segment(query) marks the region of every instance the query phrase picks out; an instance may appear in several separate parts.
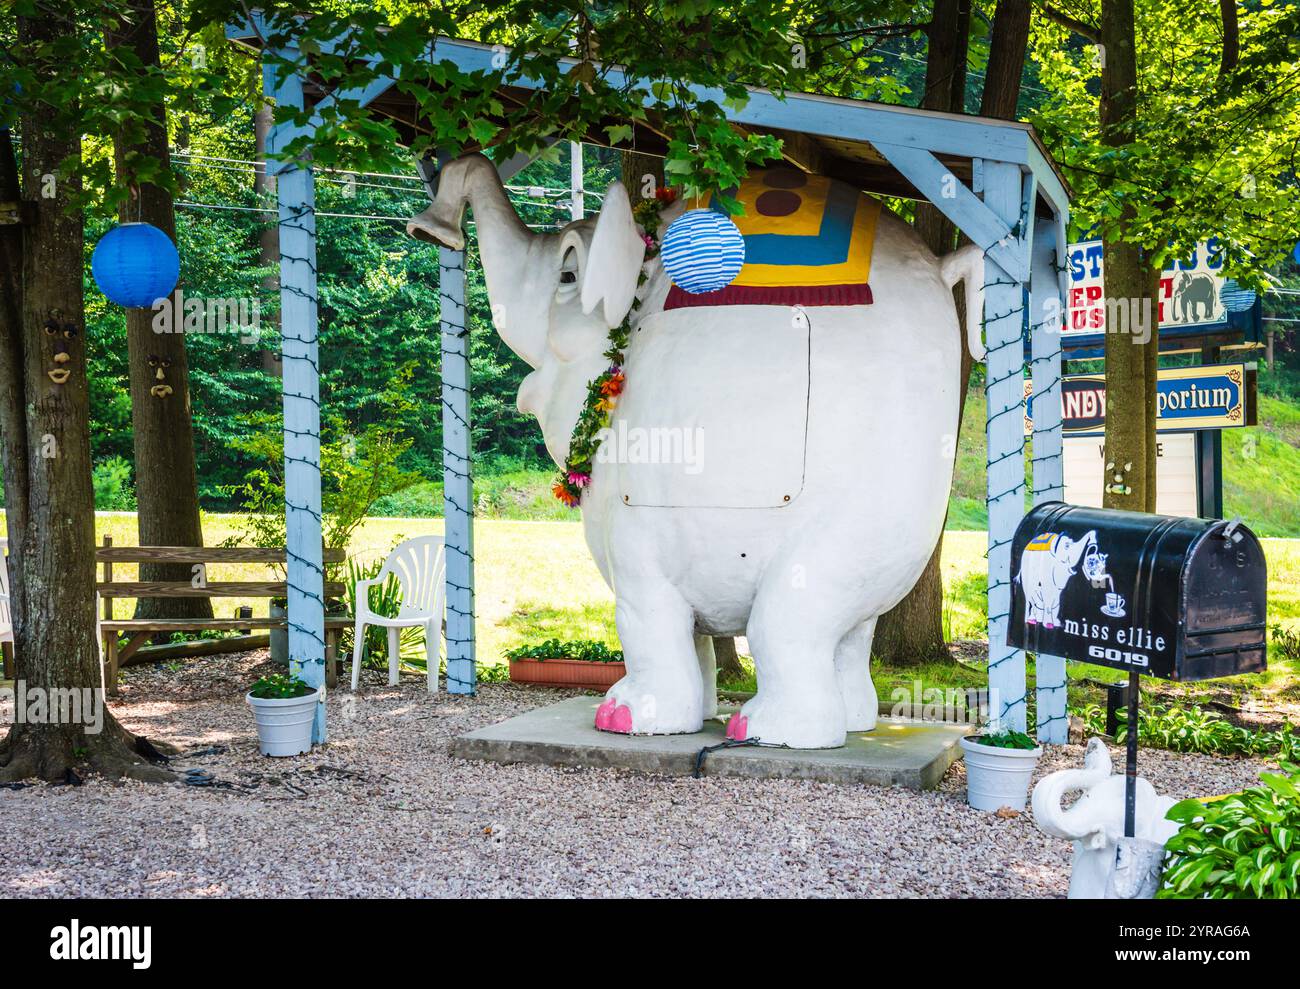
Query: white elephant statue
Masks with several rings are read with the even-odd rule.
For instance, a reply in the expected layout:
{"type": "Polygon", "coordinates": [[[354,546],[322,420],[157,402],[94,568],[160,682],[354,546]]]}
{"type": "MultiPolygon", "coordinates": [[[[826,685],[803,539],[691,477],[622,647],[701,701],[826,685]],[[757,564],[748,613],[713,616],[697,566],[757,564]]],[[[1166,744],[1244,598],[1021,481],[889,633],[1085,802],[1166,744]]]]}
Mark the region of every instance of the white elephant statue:
{"type": "MultiPolygon", "coordinates": [[[[937,259],[907,224],[886,209],[878,216],[870,273],[872,304],[831,306],[741,305],[663,309],[671,285],[657,257],[649,259],[624,186],[611,184],[598,216],[571,223],[556,233],[531,233],[510,205],[494,166],[480,154],[453,160],[441,172],[435,203],[407,224],[410,235],[462,250],[464,210],[472,208],[495,326],[505,343],[534,369],[519,388],[519,408],[538,417],[550,456],[562,466],[591,381],[608,367],[609,336],[640,298],[623,364],[627,382],[613,414],[611,434],[580,501],[587,544],[616,598],[616,623],[629,672],[609,690],[596,721],[605,730],[642,734],[694,733],[717,714],[712,636],[746,635],[756,663],[757,693],[728,724],[727,736],[803,748],[841,747],[848,732],[874,729],[878,704],[868,668],[875,621],[909,592],[940,537],[952,475],[958,420],[962,335],[951,289],[960,281],[967,287],[967,344],[981,360],[983,253],[971,245],[937,259]],[[615,453],[654,430],[700,437],[695,459],[683,465],[615,453]]],[[[662,213],[663,230],[686,206],[679,201],[662,213]]]]}
{"type": "MultiPolygon", "coordinates": [[[[1124,836],[1125,814],[1125,775],[1114,773],[1110,752],[1103,739],[1093,737],[1087,745],[1083,769],[1067,769],[1048,774],[1034,788],[1031,805],[1035,824],[1047,834],[1073,840],[1075,851],[1068,897],[1075,899],[1131,898],[1122,892],[1125,877],[1117,876],[1117,849],[1126,844],[1124,836]],[[1063,797],[1074,791],[1083,791],[1078,800],[1067,809],[1062,806],[1063,797]]],[[[1154,870],[1158,879],[1164,844],[1177,832],[1179,825],[1165,818],[1175,799],[1157,794],[1149,781],[1139,777],[1136,782],[1135,843],[1127,843],[1128,848],[1136,848],[1131,864],[1120,855],[1119,869],[1154,870]]],[[[1145,883],[1147,890],[1154,892],[1149,881],[1145,883]]]]}
{"type": "Polygon", "coordinates": [[[1029,624],[1041,623],[1049,630],[1060,624],[1059,614],[1061,595],[1070,578],[1074,575],[1087,550],[1097,545],[1096,530],[1091,530],[1077,541],[1062,533],[1043,533],[1031,540],[1022,553],[1017,581],[1022,585],[1026,602],[1025,621],[1029,624]]]}

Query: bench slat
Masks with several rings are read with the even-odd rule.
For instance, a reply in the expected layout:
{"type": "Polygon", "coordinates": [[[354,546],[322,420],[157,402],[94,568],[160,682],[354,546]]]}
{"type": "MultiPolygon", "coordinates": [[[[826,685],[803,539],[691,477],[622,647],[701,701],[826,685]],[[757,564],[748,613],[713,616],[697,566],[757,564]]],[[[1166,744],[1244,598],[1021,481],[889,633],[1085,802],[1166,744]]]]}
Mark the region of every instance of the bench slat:
{"type": "MultiPolygon", "coordinates": [[[[96,560],[100,563],[158,562],[165,563],[285,563],[287,558],[286,549],[273,547],[180,547],[158,546],[108,546],[96,548],[96,560]]],[[[324,548],[323,553],[323,563],[340,563],[345,561],[346,553],[344,549],[324,548]]]]}
{"type": "MultiPolygon", "coordinates": [[[[103,630],[121,632],[176,631],[235,630],[246,628],[262,628],[281,627],[286,624],[285,619],[260,618],[202,619],[104,620],[100,625],[103,630]]],[[[356,620],[350,616],[326,616],[326,627],[349,627],[356,620]]]]}
{"type": "MultiPolygon", "coordinates": [[[[107,598],[183,598],[206,597],[287,597],[286,582],[211,582],[197,587],[187,582],[161,582],[123,581],[119,582],[100,582],[95,586],[101,596],[107,598]]],[[[343,597],[346,586],[340,582],[327,582],[324,586],[325,597],[343,597]]]]}

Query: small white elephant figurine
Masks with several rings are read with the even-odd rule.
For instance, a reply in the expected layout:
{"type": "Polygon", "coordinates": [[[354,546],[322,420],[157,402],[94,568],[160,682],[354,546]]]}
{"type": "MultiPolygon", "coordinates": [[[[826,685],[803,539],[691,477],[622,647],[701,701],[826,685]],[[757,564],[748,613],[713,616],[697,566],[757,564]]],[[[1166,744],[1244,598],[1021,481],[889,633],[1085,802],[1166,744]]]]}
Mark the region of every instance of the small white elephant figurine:
{"type": "MultiPolygon", "coordinates": [[[[580,503],[588,547],[616,599],[616,622],[628,669],[597,714],[597,728],[639,734],[697,733],[716,712],[712,636],[747,635],[757,666],[757,693],[728,725],[727,736],[807,749],[843,746],[847,733],[874,729],[878,706],[868,664],[876,619],[902,599],[924,568],[941,533],[953,471],[952,437],[957,434],[962,336],[951,289],[960,281],[967,287],[967,346],[979,360],[984,255],[972,245],[938,259],[907,224],[887,209],[879,212],[870,267],[871,304],[749,304],[665,307],[671,284],[659,257],[650,258],[623,185],[611,185],[598,216],[571,223],[556,233],[534,233],[519,219],[490,160],[470,154],[444,166],[434,204],[407,225],[410,235],[458,250],[464,247],[463,214],[471,207],[496,329],[505,343],[534,369],[520,386],[519,408],[538,417],[548,452],[562,466],[593,378],[609,369],[609,331],[633,312],[624,368],[628,379],[580,503]]],[[[780,198],[811,178],[781,175],[780,198]]],[[[664,230],[687,206],[679,201],[662,213],[664,230]]]]}
{"type": "Polygon", "coordinates": [[[1095,529],[1077,541],[1065,534],[1045,533],[1032,540],[1022,553],[1018,579],[1024,590],[1026,605],[1025,621],[1029,624],[1041,623],[1049,630],[1060,624],[1059,610],[1062,591],[1077,569],[1089,547],[1095,547],[1097,542],[1095,529]]]}
{"type": "MultiPolygon", "coordinates": [[[[1082,769],[1068,769],[1049,774],[1038,783],[1032,794],[1032,810],[1036,825],[1047,834],[1074,840],[1075,852],[1068,897],[1072,899],[1101,899],[1130,898],[1122,887],[1135,877],[1116,876],[1117,849],[1124,843],[1127,851],[1133,845],[1124,839],[1125,807],[1125,776],[1114,773],[1110,754],[1103,739],[1094,738],[1089,741],[1082,769]],[[1083,790],[1082,796],[1068,809],[1062,809],[1062,799],[1070,792],[1083,790]]],[[[1157,794],[1149,782],[1141,778],[1136,781],[1135,835],[1138,846],[1156,852],[1177,832],[1179,825],[1165,818],[1175,799],[1157,794]]],[[[1121,856],[1120,870],[1129,869],[1132,856],[1121,856]]]]}

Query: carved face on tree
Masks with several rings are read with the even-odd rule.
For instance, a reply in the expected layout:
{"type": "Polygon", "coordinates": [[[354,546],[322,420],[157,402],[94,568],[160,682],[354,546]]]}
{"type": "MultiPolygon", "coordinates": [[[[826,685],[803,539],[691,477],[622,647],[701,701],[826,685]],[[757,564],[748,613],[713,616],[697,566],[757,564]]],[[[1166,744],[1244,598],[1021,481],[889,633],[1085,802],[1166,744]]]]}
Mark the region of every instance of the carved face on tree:
{"type": "Polygon", "coordinates": [[[64,385],[71,375],[71,368],[68,366],[72,359],[70,347],[78,332],[73,324],[60,322],[55,312],[44,324],[44,333],[51,349],[50,360],[52,365],[47,371],[47,376],[55,385],[64,385]]]}
{"type": "Polygon", "coordinates": [[[155,398],[164,399],[172,394],[173,388],[166,380],[166,369],[171,366],[171,360],[155,355],[150,355],[148,359],[149,366],[154,369],[154,383],[149,392],[155,398]]]}

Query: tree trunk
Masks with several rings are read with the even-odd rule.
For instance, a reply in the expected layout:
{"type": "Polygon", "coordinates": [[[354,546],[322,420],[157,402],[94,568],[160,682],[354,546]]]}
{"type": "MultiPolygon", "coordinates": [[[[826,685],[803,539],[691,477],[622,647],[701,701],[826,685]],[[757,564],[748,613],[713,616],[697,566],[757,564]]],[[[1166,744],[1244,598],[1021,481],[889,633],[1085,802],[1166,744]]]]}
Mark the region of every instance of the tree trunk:
{"type": "MultiPolygon", "coordinates": [[[[1108,237],[1104,239],[1104,293],[1108,308],[1104,349],[1107,399],[1105,438],[1106,483],[1103,502],[1105,507],[1150,512],[1155,510],[1156,416],[1156,371],[1158,352],[1157,308],[1155,302],[1158,275],[1139,245],[1108,237]]],[[[1102,0],[1099,38],[1103,60],[1099,107],[1101,139],[1109,147],[1121,148],[1135,141],[1137,126],[1137,91],[1136,36],[1133,0],[1102,0]]],[[[1121,203],[1120,226],[1135,216],[1129,196],[1117,190],[1108,194],[1121,203]]],[[[1101,194],[1109,193],[1103,184],[1101,194]]]]}
{"type": "MultiPolygon", "coordinates": [[[[138,537],[141,545],[202,546],[185,336],[182,332],[154,333],[152,310],[127,309],[126,318],[135,461],[138,537]],[[173,390],[161,398],[153,389],[164,384],[173,390]]],[[[165,106],[156,104],[141,143],[129,143],[120,136],[115,143],[116,179],[138,193],[120,209],[121,222],[142,221],[154,225],[175,241],[175,219],[171,192],[149,183],[136,184],[126,157],[133,150],[169,165],[169,150],[165,106]]],[[[130,49],[146,69],[159,67],[159,50],[154,0],[130,0],[130,10],[106,39],[110,48],[130,49]]],[[[136,618],[212,618],[210,598],[140,598],[136,606],[136,618]]],[[[141,581],[189,581],[195,576],[189,564],[140,564],[141,581]]],[[[172,326],[182,327],[182,313],[174,312],[172,326]]]]}
{"type": "Polygon", "coordinates": [[[746,672],[739,660],[734,638],[728,637],[715,637],[713,641],[718,671],[717,677],[719,682],[734,683],[744,680],[746,672]]]}
{"type": "MultiPolygon", "coordinates": [[[[41,717],[28,706],[29,720],[17,720],[0,746],[0,782],[35,777],[59,781],[79,766],[110,775],[152,780],[172,779],[171,774],[146,762],[143,754],[154,749],[122,728],[104,707],[99,682],[94,606],[94,520],[90,462],[89,411],[82,290],[83,236],[81,213],[69,211],[70,196],[79,190],[79,179],[55,174],[60,163],[80,153],[80,135],[66,123],[71,109],[37,101],[22,118],[24,200],[32,218],[26,226],[2,228],[7,275],[0,284],[0,386],[6,398],[0,408],[13,584],[12,616],[23,687],[30,700],[39,689],[50,703],[41,717]],[[81,717],[52,716],[56,698],[69,688],[77,690],[81,717]],[[93,731],[96,710],[103,713],[99,731],[93,731]]],[[[47,7],[38,17],[18,17],[18,58],[40,78],[68,69],[61,57],[38,52],[56,52],[77,30],[67,13],[47,7]]],[[[6,133],[0,147],[0,197],[18,199],[12,141],[6,133]]]]}
{"type": "Polygon", "coordinates": [[[634,151],[621,151],[621,179],[634,205],[647,197],[643,193],[647,184],[646,176],[652,177],[655,186],[661,186],[665,184],[662,158],[634,151]]]}

